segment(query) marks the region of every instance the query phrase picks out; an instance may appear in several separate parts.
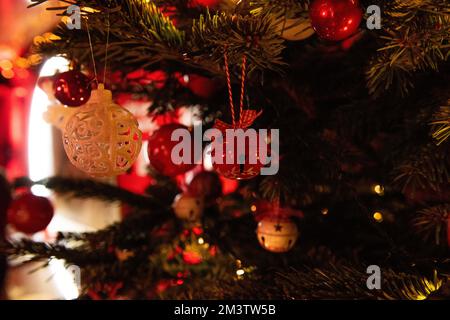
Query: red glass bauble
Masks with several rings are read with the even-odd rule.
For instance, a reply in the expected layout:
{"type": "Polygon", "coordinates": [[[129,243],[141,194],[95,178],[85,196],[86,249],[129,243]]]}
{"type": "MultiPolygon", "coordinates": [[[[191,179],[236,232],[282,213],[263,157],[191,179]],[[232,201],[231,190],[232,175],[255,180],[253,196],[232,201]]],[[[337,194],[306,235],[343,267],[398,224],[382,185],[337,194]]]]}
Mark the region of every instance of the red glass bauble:
{"type": "Polygon", "coordinates": [[[334,41],[339,41],[347,38],[353,34],[357,30],[362,19],[363,14],[358,0],[314,0],[310,7],[310,17],[312,26],[319,36],[324,39],[334,41]]]}
{"type": "MultiPolygon", "coordinates": [[[[171,141],[171,137],[173,132],[178,129],[182,129],[189,130],[186,126],[179,124],[168,124],[163,126],[153,133],[153,134],[148,141],[148,157],[153,168],[163,175],[171,177],[187,172],[195,167],[195,163],[193,160],[194,151],[193,144],[193,139],[191,139],[192,144],[191,147],[191,163],[187,163],[177,164],[172,161],[172,151],[175,146],[182,142],[176,141],[171,141]]],[[[184,156],[182,152],[180,156],[184,156]]]]}
{"type": "Polygon", "coordinates": [[[220,3],[220,0],[191,0],[188,4],[189,7],[204,7],[213,8],[217,7],[220,3]]]}
{"type": "Polygon", "coordinates": [[[220,88],[220,81],[217,79],[213,79],[196,74],[191,74],[183,76],[179,74],[177,78],[179,79],[180,84],[188,88],[192,93],[201,98],[205,99],[209,99],[215,95],[220,88]]]}
{"type": "Polygon", "coordinates": [[[199,173],[193,178],[188,187],[188,193],[193,196],[199,197],[203,197],[206,203],[209,204],[213,202],[222,195],[222,184],[220,178],[216,172],[208,171],[204,171],[199,173]]]}
{"type": "Polygon", "coordinates": [[[203,262],[203,258],[201,254],[197,252],[193,251],[184,251],[182,254],[184,262],[189,265],[195,265],[199,264],[203,262]]]}
{"type": "Polygon", "coordinates": [[[171,6],[167,5],[160,7],[160,9],[161,12],[164,16],[165,17],[169,18],[173,25],[176,26],[178,25],[178,19],[176,19],[177,14],[177,10],[176,6],[171,6]]]}
{"type": "Polygon", "coordinates": [[[11,204],[8,211],[8,223],[12,225],[18,231],[28,234],[32,234],[44,230],[50,223],[54,214],[53,206],[47,198],[36,196],[30,193],[25,193],[14,199],[11,204]]]}
{"type": "Polygon", "coordinates": [[[87,76],[80,72],[75,70],[71,70],[57,75],[55,77],[53,85],[55,97],[63,104],[72,107],[80,106],[84,104],[89,100],[91,93],[90,81],[87,76]]]}
{"type": "MultiPolygon", "coordinates": [[[[238,148],[239,141],[234,140],[233,147],[227,147],[230,142],[226,140],[226,134],[223,141],[213,141],[211,154],[213,167],[218,173],[227,178],[231,179],[240,180],[250,179],[259,175],[262,167],[264,167],[264,159],[260,156],[259,151],[258,142],[254,143],[246,141],[244,150],[239,150],[242,148],[238,148]],[[217,158],[222,158],[221,164],[214,160],[217,158]]],[[[257,137],[256,141],[259,141],[259,136],[257,132],[256,137],[257,137]]]]}

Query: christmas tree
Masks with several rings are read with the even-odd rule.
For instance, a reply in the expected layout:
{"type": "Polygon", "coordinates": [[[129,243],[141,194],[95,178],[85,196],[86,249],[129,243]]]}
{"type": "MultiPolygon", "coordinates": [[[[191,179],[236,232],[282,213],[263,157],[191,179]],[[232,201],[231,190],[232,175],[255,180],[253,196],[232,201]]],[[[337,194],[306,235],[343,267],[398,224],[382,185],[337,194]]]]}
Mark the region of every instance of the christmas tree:
{"type": "MultiPolygon", "coordinates": [[[[12,257],[29,256],[31,261],[62,258],[67,264],[82,268],[82,299],[420,299],[450,297],[447,280],[450,276],[450,87],[448,58],[450,54],[450,4],[444,0],[311,0],[77,0],[51,9],[64,18],[52,36],[34,45],[33,52],[45,57],[61,55],[73,62],[75,74],[60,76],[55,95],[64,105],[78,105],[63,126],[63,144],[72,163],[92,176],[114,176],[129,169],[141,146],[141,134],[132,115],[113,101],[121,97],[149,101],[148,117],[161,117],[178,111],[183,107],[197,110],[203,130],[214,128],[221,132],[234,129],[257,133],[257,144],[272,151],[266,154],[248,147],[226,149],[234,160],[242,156],[241,162],[212,164],[213,171],[204,171],[204,164],[174,163],[171,151],[176,147],[172,133],[187,128],[173,120],[163,124],[148,140],[149,174],[154,180],[144,196],[94,179],[82,181],[58,176],[37,182],[59,194],[121,203],[131,210],[127,217],[106,229],[87,233],[60,233],[55,242],[47,243],[24,239],[3,243],[2,250],[12,257]],[[238,182],[231,193],[222,192],[224,177],[238,182]],[[194,168],[194,179],[184,186],[178,178],[194,168]],[[270,164],[276,167],[270,174],[259,174],[270,164]],[[91,86],[98,90],[75,92],[81,87],[91,86]],[[104,151],[90,149],[91,145],[102,145],[104,151]]],[[[199,140],[201,150],[214,143],[218,140],[199,140]]],[[[33,0],[31,6],[41,5],[47,0],[33,0]]]]}

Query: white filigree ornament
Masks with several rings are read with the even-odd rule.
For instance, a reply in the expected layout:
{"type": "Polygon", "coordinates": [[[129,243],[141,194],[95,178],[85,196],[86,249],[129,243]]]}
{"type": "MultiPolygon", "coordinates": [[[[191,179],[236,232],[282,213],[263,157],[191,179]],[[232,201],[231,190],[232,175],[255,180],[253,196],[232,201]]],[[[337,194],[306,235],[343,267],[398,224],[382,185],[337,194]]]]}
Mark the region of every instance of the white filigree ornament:
{"type": "Polygon", "coordinates": [[[99,84],[98,89],[92,91],[91,98],[86,104],[76,108],[74,114],[68,119],[63,131],[63,142],[66,153],[71,163],[79,169],[93,177],[106,177],[115,176],[125,172],[130,168],[138,156],[142,145],[142,134],[138,127],[138,123],[131,113],[113,102],[111,91],[104,89],[104,84],[99,84]]]}

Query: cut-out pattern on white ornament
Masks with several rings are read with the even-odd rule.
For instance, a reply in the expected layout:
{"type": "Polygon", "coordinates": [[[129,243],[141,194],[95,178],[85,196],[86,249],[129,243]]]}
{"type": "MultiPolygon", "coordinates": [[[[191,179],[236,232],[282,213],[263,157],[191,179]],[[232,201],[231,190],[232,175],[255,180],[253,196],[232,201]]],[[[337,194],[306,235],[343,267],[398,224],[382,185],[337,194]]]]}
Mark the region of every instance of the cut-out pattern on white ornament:
{"type": "Polygon", "coordinates": [[[131,113],[113,102],[111,91],[104,89],[103,84],[99,84],[98,90],[94,90],[88,103],[76,109],[77,111],[69,118],[63,131],[63,142],[66,153],[71,163],[79,169],[93,177],[106,177],[118,175],[127,171],[132,165],[138,156],[142,145],[142,134],[138,127],[138,123],[131,113]]]}

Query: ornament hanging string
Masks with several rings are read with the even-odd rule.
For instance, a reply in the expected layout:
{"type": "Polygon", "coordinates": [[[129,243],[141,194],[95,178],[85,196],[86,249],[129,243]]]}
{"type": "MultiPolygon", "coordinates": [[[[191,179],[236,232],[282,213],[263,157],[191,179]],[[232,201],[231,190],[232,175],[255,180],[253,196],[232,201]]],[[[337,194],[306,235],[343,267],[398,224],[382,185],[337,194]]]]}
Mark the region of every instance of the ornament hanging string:
{"type": "Polygon", "coordinates": [[[235,108],[234,109],[233,97],[229,67],[227,51],[227,47],[225,47],[224,54],[224,59],[226,76],[228,89],[230,108],[232,119],[232,123],[231,125],[224,122],[217,118],[214,125],[214,128],[224,131],[227,129],[249,128],[259,115],[261,115],[262,111],[257,112],[256,110],[244,109],[244,101],[245,87],[246,71],[247,57],[244,53],[242,58],[241,81],[241,87],[238,119],[236,119],[235,108]]]}
{"type": "Polygon", "coordinates": [[[105,50],[105,61],[103,79],[103,83],[107,82],[106,81],[106,75],[108,56],[109,41],[110,31],[110,14],[108,10],[107,27],[107,36],[105,50]]]}
{"type": "Polygon", "coordinates": [[[245,87],[246,69],[246,56],[244,53],[242,60],[242,64],[241,83],[241,91],[240,100],[239,119],[239,128],[242,124],[242,117],[244,101],[244,91],[245,87]]]}
{"type": "MultiPolygon", "coordinates": [[[[92,41],[88,22],[88,18],[86,17],[85,19],[88,37],[89,44],[90,48],[91,57],[93,65],[94,73],[94,79],[98,87],[99,84],[94,54],[93,49],[92,41]]],[[[110,32],[110,14],[108,11],[107,26],[107,32],[105,50],[105,60],[103,76],[103,83],[107,82],[106,81],[106,73],[107,69],[108,53],[109,44],[110,32]]]]}
{"type": "Polygon", "coordinates": [[[232,90],[231,85],[229,68],[227,52],[225,48],[224,55],[225,71],[226,73],[227,83],[229,98],[230,107],[231,111],[232,121],[233,126],[235,126],[235,112],[234,107],[232,90]]]}
{"type": "Polygon", "coordinates": [[[89,27],[88,21],[88,17],[86,17],[85,20],[87,30],[88,38],[90,49],[91,56],[93,65],[94,73],[94,79],[98,87],[98,80],[96,66],[92,43],[89,27]]]}
{"type": "Polygon", "coordinates": [[[241,92],[240,97],[239,112],[238,116],[240,121],[237,123],[235,114],[235,110],[233,100],[233,96],[231,84],[231,80],[228,59],[227,50],[225,47],[224,56],[225,67],[227,82],[230,106],[230,109],[232,117],[232,123],[234,128],[242,126],[242,119],[244,100],[245,87],[246,69],[246,59],[247,59],[244,53],[242,58],[241,85],[241,92]]]}

